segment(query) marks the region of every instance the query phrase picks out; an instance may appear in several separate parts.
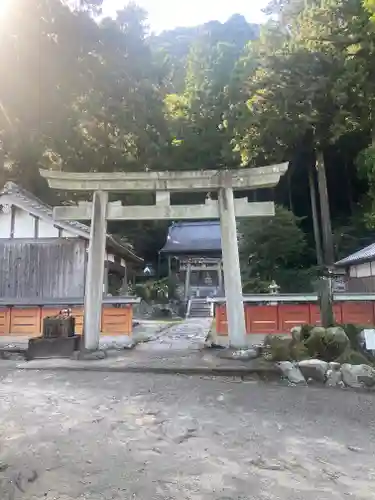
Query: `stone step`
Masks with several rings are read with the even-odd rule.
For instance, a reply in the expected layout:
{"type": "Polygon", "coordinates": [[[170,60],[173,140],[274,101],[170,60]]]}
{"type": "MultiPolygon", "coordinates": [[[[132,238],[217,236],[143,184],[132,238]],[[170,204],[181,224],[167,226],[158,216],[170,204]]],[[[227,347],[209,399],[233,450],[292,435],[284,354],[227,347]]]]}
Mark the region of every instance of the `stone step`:
{"type": "Polygon", "coordinates": [[[211,309],[210,305],[206,302],[200,301],[196,301],[192,300],[190,307],[189,319],[190,318],[199,317],[203,318],[210,317],[211,313],[211,309]]]}

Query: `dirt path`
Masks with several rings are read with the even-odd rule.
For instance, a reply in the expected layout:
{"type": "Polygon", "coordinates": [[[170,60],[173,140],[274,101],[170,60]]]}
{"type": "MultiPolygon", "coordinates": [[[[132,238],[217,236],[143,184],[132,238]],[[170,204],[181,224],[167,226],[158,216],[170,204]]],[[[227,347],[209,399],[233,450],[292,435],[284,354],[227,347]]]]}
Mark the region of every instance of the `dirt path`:
{"type": "Polygon", "coordinates": [[[340,500],[348,498],[371,500],[375,498],[375,447],[374,396],[343,391],[308,388],[289,388],[259,383],[238,383],[232,380],[122,374],[23,372],[6,372],[0,382],[0,500],[129,500],[230,500],[340,500]]]}

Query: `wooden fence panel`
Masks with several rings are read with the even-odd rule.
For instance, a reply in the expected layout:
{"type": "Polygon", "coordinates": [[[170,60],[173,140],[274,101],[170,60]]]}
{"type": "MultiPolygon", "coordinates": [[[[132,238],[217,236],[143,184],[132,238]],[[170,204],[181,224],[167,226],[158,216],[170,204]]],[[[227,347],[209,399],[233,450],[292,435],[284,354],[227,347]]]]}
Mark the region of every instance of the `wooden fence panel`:
{"type": "Polygon", "coordinates": [[[255,306],[257,305],[249,306],[251,305],[245,307],[246,321],[247,332],[257,334],[267,334],[278,333],[279,329],[278,314],[278,306],[255,306]]]}
{"type": "MultiPolygon", "coordinates": [[[[308,323],[312,325],[315,325],[320,326],[321,324],[320,310],[318,305],[314,304],[310,304],[309,306],[310,312],[310,317],[308,323]]],[[[339,303],[333,305],[333,311],[335,319],[336,322],[340,324],[343,323],[342,318],[342,305],[343,304],[339,303]]]]}
{"type": "Polygon", "coordinates": [[[278,306],[279,318],[278,331],[283,332],[290,332],[291,328],[297,325],[305,324],[309,323],[310,317],[310,310],[308,304],[290,304],[280,304],[278,306]]]}
{"type": "Polygon", "coordinates": [[[39,307],[31,307],[27,308],[11,308],[10,313],[10,330],[9,334],[17,336],[39,336],[41,331],[41,316],[39,307]]]}
{"type": "Polygon", "coordinates": [[[84,297],[86,250],[86,241],[78,238],[65,239],[61,238],[46,239],[34,240],[20,239],[0,240],[0,297],[12,299],[17,299],[33,297],[63,298],[72,297],[84,297]]]}
{"type": "Polygon", "coordinates": [[[104,307],[102,317],[102,329],[103,334],[112,335],[128,335],[132,330],[132,306],[127,306],[122,308],[104,307]]]}
{"type": "MultiPolygon", "coordinates": [[[[33,337],[40,336],[42,333],[44,318],[57,315],[62,308],[40,307],[11,307],[0,309],[0,336],[24,336],[33,337]]],[[[103,307],[102,324],[102,335],[131,335],[132,331],[133,310],[131,305],[119,308],[103,307]]],[[[75,318],[75,333],[81,336],[83,328],[83,307],[74,307],[71,312],[75,318]]]]}
{"type": "Polygon", "coordinates": [[[349,323],[361,325],[374,325],[374,310],[372,302],[342,302],[342,323],[349,323]]]}
{"type": "MultiPolygon", "coordinates": [[[[318,305],[306,303],[304,304],[279,304],[274,306],[264,305],[245,304],[245,310],[246,328],[248,334],[268,334],[281,333],[285,334],[290,333],[291,327],[303,324],[311,324],[320,325],[320,313],[318,305]]],[[[360,325],[375,325],[375,302],[349,302],[334,303],[333,308],[335,319],[337,323],[352,323],[360,325]]],[[[225,304],[218,304],[215,309],[216,331],[218,335],[227,335],[228,329],[225,304]]]]}

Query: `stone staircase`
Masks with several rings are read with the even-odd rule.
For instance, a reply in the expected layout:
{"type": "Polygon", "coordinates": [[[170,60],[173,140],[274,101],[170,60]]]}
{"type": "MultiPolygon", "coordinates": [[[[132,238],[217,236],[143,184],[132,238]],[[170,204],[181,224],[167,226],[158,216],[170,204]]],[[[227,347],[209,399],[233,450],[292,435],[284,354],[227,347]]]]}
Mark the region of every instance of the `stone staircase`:
{"type": "Polygon", "coordinates": [[[187,312],[187,318],[207,318],[211,317],[211,305],[204,299],[194,298],[189,301],[187,312]]]}

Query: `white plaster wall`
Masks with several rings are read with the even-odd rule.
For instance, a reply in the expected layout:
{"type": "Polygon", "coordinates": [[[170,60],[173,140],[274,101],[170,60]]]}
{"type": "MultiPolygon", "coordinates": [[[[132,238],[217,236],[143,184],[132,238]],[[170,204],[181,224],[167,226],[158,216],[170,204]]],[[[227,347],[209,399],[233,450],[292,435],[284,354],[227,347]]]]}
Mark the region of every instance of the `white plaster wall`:
{"type": "Polygon", "coordinates": [[[365,264],[360,264],[356,266],[356,275],[358,278],[367,277],[371,276],[371,267],[370,263],[363,263],[365,264]]]}
{"type": "Polygon", "coordinates": [[[65,238],[71,238],[75,237],[73,238],[77,237],[77,236],[67,231],[63,231],[62,233],[62,237],[65,238]]]}
{"type": "Polygon", "coordinates": [[[11,226],[11,213],[4,213],[0,212],[0,238],[10,238],[11,226]]]}
{"type": "Polygon", "coordinates": [[[43,220],[39,220],[39,238],[55,238],[59,236],[59,231],[58,229],[54,227],[53,223],[46,222],[43,220]]]}
{"type": "Polygon", "coordinates": [[[349,273],[350,277],[357,277],[357,270],[356,266],[353,266],[349,268],[349,273]]]}
{"type": "Polygon", "coordinates": [[[25,211],[17,208],[15,210],[14,229],[14,233],[13,238],[34,238],[35,232],[35,217],[34,217],[25,211]]]}

